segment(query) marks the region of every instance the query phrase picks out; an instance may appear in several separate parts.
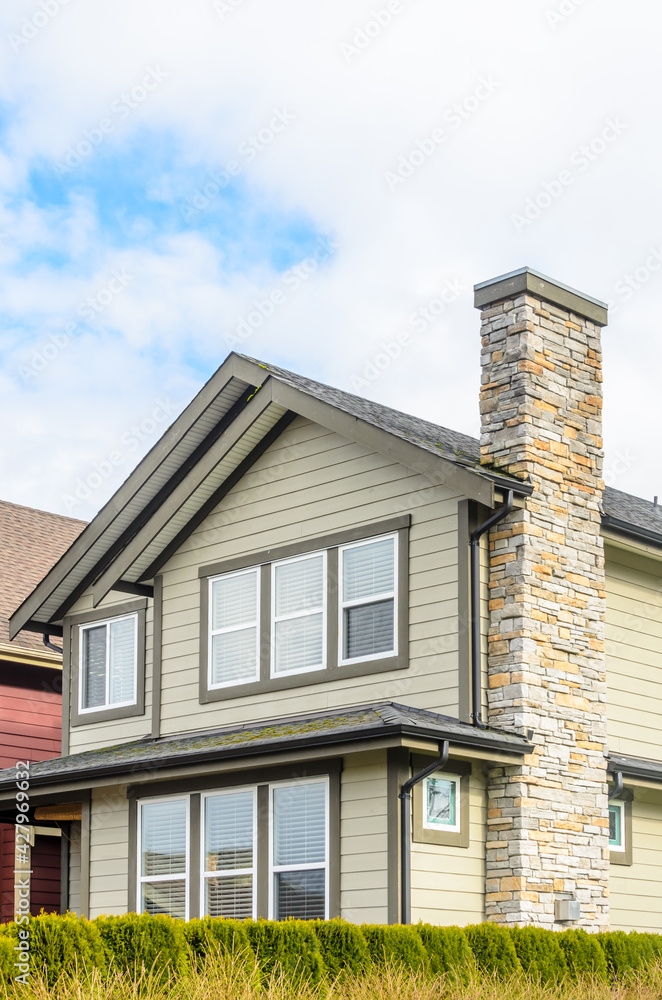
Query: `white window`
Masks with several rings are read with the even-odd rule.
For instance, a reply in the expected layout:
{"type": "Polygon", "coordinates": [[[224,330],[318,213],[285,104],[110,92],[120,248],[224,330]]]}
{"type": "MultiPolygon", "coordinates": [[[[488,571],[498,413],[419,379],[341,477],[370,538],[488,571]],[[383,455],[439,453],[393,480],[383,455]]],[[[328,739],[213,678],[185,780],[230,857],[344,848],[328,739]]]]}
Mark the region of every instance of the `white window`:
{"type": "Polygon", "coordinates": [[[208,657],[209,671],[208,684],[211,689],[259,680],[259,569],[253,569],[224,575],[209,580],[210,633],[208,657]]]}
{"type": "Polygon", "coordinates": [[[138,616],[134,614],[102,622],[97,622],[80,626],[80,657],[79,712],[88,712],[109,707],[118,707],[136,704],[137,678],[137,630],[138,616]]]}
{"type": "Polygon", "coordinates": [[[188,797],[144,801],[139,803],[138,831],[139,855],[138,864],[139,912],[170,915],[177,918],[188,919],[188,895],[187,886],[188,856],[188,797]]]}
{"type": "Polygon", "coordinates": [[[254,917],[256,912],[256,858],[257,796],[255,788],[230,790],[202,797],[202,854],[203,864],[202,887],[202,914],[214,917],[242,919],[254,917]]]}
{"type": "Polygon", "coordinates": [[[348,663],[396,655],[397,648],[397,534],[343,546],[339,549],[340,607],[339,611],[340,627],[339,663],[348,663]]]}
{"type": "Polygon", "coordinates": [[[450,832],[460,832],[460,810],[461,780],[459,776],[441,773],[424,778],[423,799],[423,829],[439,830],[450,832]]]}
{"type": "Polygon", "coordinates": [[[328,919],[328,781],[324,779],[271,786],[270,877],[270,914],[273,919],[328,919]]]}
{"type": "Polygon", "coordinates": [[[324,668],[326,664],[326,552],[321,552],[272,564],[271,676],[300,673],[324,668]]]}
{"type": "Polygon", "coordinates": [[[609,842],[610,850],[624,852],[626,847],[625,840],[625,823],[624,802],[613,802],[609,804],[609,842]]]}

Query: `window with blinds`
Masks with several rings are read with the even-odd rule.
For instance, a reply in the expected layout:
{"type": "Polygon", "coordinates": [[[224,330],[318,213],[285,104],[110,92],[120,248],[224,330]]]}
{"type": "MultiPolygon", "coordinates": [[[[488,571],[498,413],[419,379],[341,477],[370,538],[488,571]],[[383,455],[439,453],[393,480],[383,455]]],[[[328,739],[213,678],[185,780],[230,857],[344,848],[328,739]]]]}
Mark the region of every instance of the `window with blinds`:
{"type": "Polygon", "coordinates": [[[328,805],[328,786],[326,780],[273,786],[271,790],[272,810],[271,835],[271,881],[272,915],[274,919],[327,919],[328,842],[327,825],[328,805]]]}
{"type": "Polygon", "coordinates": [[[255,863],[256,859],[256,788],[251,788],[206,795],[203,800],[203,913],[210,916],[240,919],[255,917],[256,889],[255,863]]]}
{"type": "Polygon", "coordinates": [[[139,904],[140,912],[169,915],[188,920],[187,872],[188,868],[188,798],[158,800],[140,803],[139,820],[139,904]]]}
{"type": "Polygon", "coordinates": [[[339,549],[340,607],[340,656],[343,663],[395,655],[397,645],[396,587],[397,573],[397,534],[343,546],[339,549]]]}
{"type": "Polygon", "coordinates": [[[325,668],[326,552],[321,552],[277,563],[272,566],[272,624],[271,675],[277,676],[325,668]]]}
{"type": "Polygon", "coordinates": [[[209,641],[209,676],[208,681],[210,688],[235,685],[258,679],[259,675],[259,570],[255,568],[242,572],[227,574],[209,581],[210,636],[209,641]]]}
{"type": "Polygon", "coordinates": [[[136,704],[137,672],[137,615],[133,614],[108,621],[80,626],[80,662],[79,711],[84,712],[115,706],[136,704]]]}

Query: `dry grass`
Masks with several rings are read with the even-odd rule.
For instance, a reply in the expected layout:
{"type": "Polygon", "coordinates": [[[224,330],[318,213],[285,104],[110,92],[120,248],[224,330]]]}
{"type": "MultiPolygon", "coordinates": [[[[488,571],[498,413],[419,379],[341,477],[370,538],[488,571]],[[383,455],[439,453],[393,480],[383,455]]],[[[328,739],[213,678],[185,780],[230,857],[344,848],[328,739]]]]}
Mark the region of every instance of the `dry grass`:
{"type": "Polygon", "coordinates": [[[394,967],[371,972],[362,977],[344,978],[314,986],[302,982],[295,984],[281,975],[274,975],[268,983],[261,983],[256,969],[238,960],[216,956],[197,969],[163,983],[146,972],[137,977],[118,971],[104,979],[96,971],[86,976],[75,973],[50,988],[39,976],[32,974],[29,985],[14,983],[0,987],[0,1000],[144,1000],[662,1000],[662,966],[654,967],[620,985],[612,985],[596,980],[585,980],[579,983],[567,982],[554,986],[544,986],[521,975],[503,981],[476,973],[467,983],[451,976],[431,977],[394,967]]]}

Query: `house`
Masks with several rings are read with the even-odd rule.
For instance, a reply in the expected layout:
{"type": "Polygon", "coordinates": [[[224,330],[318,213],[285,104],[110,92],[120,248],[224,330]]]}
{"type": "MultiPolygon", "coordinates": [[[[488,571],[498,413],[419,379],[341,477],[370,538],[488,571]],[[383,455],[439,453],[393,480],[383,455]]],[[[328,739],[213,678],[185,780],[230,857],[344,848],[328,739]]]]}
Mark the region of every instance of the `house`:
{"type": "MultiPolygon", "coordinates": [[[[9,642],[9,614],[32,590],[83,529],[85,522],[0,500],[0,767],[13,769],[18,761],[36,762],[59,756],[61,748],[61,703],[62,657],[56,643],[44,644],[45,635],[24,631],[9,642]]],[[[59,912],[62,844],[60,829],[36,826],[31,829],[31,866],[33,870],[31,908],[33,915],[43,910],[59,912]]],[[[8,822],[0,822],[0,922],[12,921],[15,911],[14,888],[15,846],[14,817],[8,816],[8,822]]]]}
{"type": "MultiPolygon", "coordinates": [[[[29,630],[63,637],[63,757],[30,767],[30,807],[42,816],[81,808],[81,841],[69,843],[68,906],[90,916],[136,910],[177,915],[343,917],[352,921],[466,923],[484,920],[547,926],[662,930],[662,574],[662,512],[655,504],[603,486],[601,333],[608,316],[605,304],[526,268],[475,286],[475,303],[481,313],[481,440],[473,439],[250,358],[232,354],[10,619],[12,637],[29,630]]],[[[15,779],[0,772],[1,808],[12,809],[15,779]]]]}

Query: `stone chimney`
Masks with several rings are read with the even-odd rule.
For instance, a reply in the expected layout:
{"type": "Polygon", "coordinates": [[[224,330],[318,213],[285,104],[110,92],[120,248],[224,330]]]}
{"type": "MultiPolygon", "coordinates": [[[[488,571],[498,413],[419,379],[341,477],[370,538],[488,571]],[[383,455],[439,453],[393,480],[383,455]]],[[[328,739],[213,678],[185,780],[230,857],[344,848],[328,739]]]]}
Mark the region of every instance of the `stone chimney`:
{"type": "Polygon", "coordinates": [[[489,920],[506,923],[605,930],[608,926],[608,883],[609,867],[606,753],[605,576],[599,512],[602,494],[601,352],[600,330],[607,322],[607,306],[529,269],[525,268],[475,286],[475,305],[481,309],[482,357],[481,412],[481,460],[484,465],[531,481],[534,493],[490,534],[490,597],[488,723],[528,735],[536,750],[520,764],[492,769],[489,780],[486,912],[489,920]]]}

